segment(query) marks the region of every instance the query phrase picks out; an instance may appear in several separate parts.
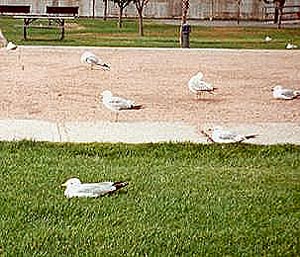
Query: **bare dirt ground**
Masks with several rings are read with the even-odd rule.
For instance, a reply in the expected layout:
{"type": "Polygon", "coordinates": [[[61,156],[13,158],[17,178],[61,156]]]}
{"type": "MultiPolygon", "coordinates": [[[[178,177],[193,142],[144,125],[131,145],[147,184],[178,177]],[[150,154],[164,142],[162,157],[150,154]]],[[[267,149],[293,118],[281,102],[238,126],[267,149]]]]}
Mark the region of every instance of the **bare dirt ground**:
{"type": "Polygon", "coordinates": [[[100,93],[104,90],[110,90],[116,95],[135,100],[135,102],[144,106],[143,110],[133,111],[125,111],[120,114],[120,122],[182,122],[200,128],[207,124],[249,124],[247,125],[274,123],[279,124],[293,124],[299,126],[300,122],[300,99],[289,101],[282,101],[273,99],[271,89],[278,84],[291,88],[300,88],[300,51],[276,50],[221,50],[199,49],[139,49],[117,48],[77,48],[55,47],[20,47],[14,52],[8,52],[4,49],[0,49],[0,74],[1,78],[0,95],[0,119],[27,119],[44,120],[54,122],[79,122],[114,121],[114,115],[108,110],[103,107],[100,101],[100,93]],[[216,95],[208,95],[198,100],[188,91],[187,85],[189,78],[201,70],[205,80],[217,87],[216,95]],[[90,50],[107,62],[111,64],[111,71],[89,70],[80,63],[80,57],[84,50],[90,50]]]}

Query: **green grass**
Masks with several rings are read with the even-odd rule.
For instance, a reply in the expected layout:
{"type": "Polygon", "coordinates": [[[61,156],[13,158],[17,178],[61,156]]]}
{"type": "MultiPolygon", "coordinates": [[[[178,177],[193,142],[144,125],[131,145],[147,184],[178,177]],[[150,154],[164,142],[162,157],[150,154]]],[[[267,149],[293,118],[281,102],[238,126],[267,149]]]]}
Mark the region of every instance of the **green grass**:
{"type": "Polygon", "coordinates": [[[300,225],[300,147],[291,145],[273,146],[233,145],[157,144],[128,145],[124,144],[58,144],[21,141],[21,142],[0,142],[1,179],[0,204],[0,256],[159,256],[297,256],[300,251],[299,237],[300,225]],[[83,182],[92,182],[106,180],[127,180],[130,186],[113,195],[95,199],[66,199],[60,186],[68,178],[78,176],[83,182]]]}
{"type": "MultiPolygon", "coordinates": [[[[75,21],[67,21],[68,27],[66,30],[66,38],[62,41],[59,40],[59,31],[55,29],[51,30],[29,28],[29,40],[25,42],[22,38],[22,20],[1,17],[0,20],[0,27],[8,40],[18,44],[33,45],[57,45],[80,46],[97,46],[120,47],[164,47],[179,48],[179,26],[164,24],[149,20],[144,20],[144,26],[145,36],[141,38],[138,34],[138,29],[136,20],[124,20],[124,26],[121,30],[117,26],[117,20],[112,20],[104,21],[100,19],[87,19],[81,18],[75,21]]],[[[300,30],[297,28],[287,28],[283,29],[254,27],[214,27],[192,26],[192,31],[190,35],[190,44],[191,48],[232,48],[255,49],[283,49],[286,43],[290,41],[296,44],[300,44],[300,30]],[[267,34],[275,40],[267,44],[263,40],[267,34]]]]}

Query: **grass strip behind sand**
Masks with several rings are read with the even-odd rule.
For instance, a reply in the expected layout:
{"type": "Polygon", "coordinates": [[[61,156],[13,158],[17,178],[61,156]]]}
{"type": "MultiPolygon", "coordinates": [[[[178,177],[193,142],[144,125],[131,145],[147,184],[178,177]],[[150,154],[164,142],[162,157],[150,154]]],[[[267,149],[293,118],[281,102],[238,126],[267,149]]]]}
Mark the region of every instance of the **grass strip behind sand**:
{"type": "Polygon", "coordinates": [[[130,145],[124,144],[61,144],[20,141],[20,142],[0,142],[1,167],[0,216],[0,256],[206,256],[296,256],[299,252],[300,213],[299,209],[300,161],[300,147],[291,145],[258,146],[243,144],[218,145],[176,144],[171,143],[130,145]],[[110,180],[124,180],[129,182],[129,186],[113,195],[95,199],[66,199],[60,186],[69,177],[78,177],[84,182],[92,182],[110,180]]]}
{"type": "MultiPolygon", "coordinates": [[[[144,26],[145,36],[141,38],[138,34],[138,29],[136,20],[124,20],[123,28],[118,28],[116,20],[110,20],[104,21],[100,19],[92,19],[80,18],[74,21],[67,21],[65,40],[59,41],[60,34],[58,29],[44,29],[28,28],[28,40],[24,42],[23,38],[22,19],[4,18],[0,19],[0,27],[6,38],[10,41],[23,45],[54,45],[77,46],[134,47],[160,47],[179,48],[179,25],[164,24],[158,21],[144,20],[144,26]]],[[[258,49],[284,49],[286,44],[289,42],[300,45],[300,30],[297,28],[288,28],[282,29],[263,27],[216,27],[192,26],[192,31],[190,35],[190,44],[191,48],[223,48],[258,49]],[[268,35],[274,39],[270,42],[265,44],[264,39],[268,35]]]]}

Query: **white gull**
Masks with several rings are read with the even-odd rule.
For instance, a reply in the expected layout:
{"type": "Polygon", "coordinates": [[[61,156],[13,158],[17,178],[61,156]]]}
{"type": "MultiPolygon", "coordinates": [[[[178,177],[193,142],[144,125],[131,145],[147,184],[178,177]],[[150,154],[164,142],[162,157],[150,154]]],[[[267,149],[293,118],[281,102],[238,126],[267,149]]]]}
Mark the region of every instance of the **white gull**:
{"type": "Polygon", "coordinates": [[[102,102],[105,107],[112,111],[116,113],[116,117],[115,121],[118,121],[118,115],[120,111],[125,110],[138,110],[142,108],[142,106],[140,105],[135,104],[135,102],[134,101],[123,98],[117,96],[113,96],[112,92],[108,90],[106,90],[101,93],[102,98],[102,102]]]}
{"type": "Polygon", "coordinates": [[[87,183],[81,183],[81,181],[77,178],[71,178],[61,185],[66,187],[66,191],[65,189],[64,194],[67,198],[78,197],[97,197],[113,193],[119,189],[124,187],[128,185],[128,183],[126,182],[111,182],[87,183]]]}
{"type": "Polygon", "coordinates": [[[300,90],[287,89],[282,87],[281,85],[277,85],[272,89],[273,93],[273,97],[276,99],[289,100],[296,99],[294,98],[300,97],[300,90]]]}
{"type": "Polygon", "coordinates": [[[201,72],[199,72],[191,78],[188,83],[188,87],[191,92],[197,95],[197,100],[201,94],[207,92],[213,94],[213,92],[215,89],[211,84],[207,83],[203,80],[203,73],[201,72]]]}
{"type": "Polygon", "coordinates": [[[208,133],[204,131],[200,131],[212,142],[217,143],[239,143],[251,138],[255,138],[257,136],[256,134],[246,135],[238,134],[238,133],[227,130],[222,129],[224,128],[218,127],[216,127],[212,129],[208,129],[208,133]]]}
{"type": "Polygon", "coordinates": [[[90,69],[93,69],[93,66],[98,66],[104,70],[110,70],[110,65],[109,65],[103,61],[94,54],[92,52],[86,51],[81,55],[81,63],[86,64],[84,65],[89,65],[90,69]]]}

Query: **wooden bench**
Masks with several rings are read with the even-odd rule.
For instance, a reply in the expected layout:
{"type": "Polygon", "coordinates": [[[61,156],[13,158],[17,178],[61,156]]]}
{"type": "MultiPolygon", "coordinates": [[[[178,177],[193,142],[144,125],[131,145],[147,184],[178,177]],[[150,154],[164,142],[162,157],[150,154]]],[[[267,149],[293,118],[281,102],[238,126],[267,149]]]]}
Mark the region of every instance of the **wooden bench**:
{"type": "Polygon", "coordinates": [[[78,17],[79,6],[73,6],[69,7],[65,6],[46,6],[46,14],[50,15],[61,16],[69,16],[78,17]]]}
{"type": "MultiPolygon", "coordinates": [[[[279,12],[279,15],[277,23],[279,29],[280,28],[282,23],[282,22],[289,21],[294,21],[299,20],[300,22],[300,5],[287,5],[282,8],[282,12],[283,13],[279,12]]],[[[273,6],[265,6],[263,9],[263,20],[265,21],[269,21],[274,20],[275,22],[275,7],[273,6]]]]}
{"type": "Polygon", "coordinates": [[[3,15],[21,14],[21,13],[25,14],[30,13],[30,6],[24,5],[0,5],[0,14],[3,15]]]}
{"type": "Polygon", "coordinates": [[[79,7],[77,6],[70,6],[72,7],[64,6],[46,6],[46,14],[42,15],[30,14],[32,15],[18,15],[13,17],[18,18],[24,19],[23,20],[23,35],[25,40],[27,40],[27,30],[30,26],[32,28],[45,29],[60,29],[61,35],[59,40],[63,40],[65,35],[65,20],[67,20],[74,19],[78,17],[78,13],[79,7]],[[38,24],[34,23],[38,20],[48,20],[48,24],[38,24]],[[54,25],[51,24],[54,23],[54,25]]]}

